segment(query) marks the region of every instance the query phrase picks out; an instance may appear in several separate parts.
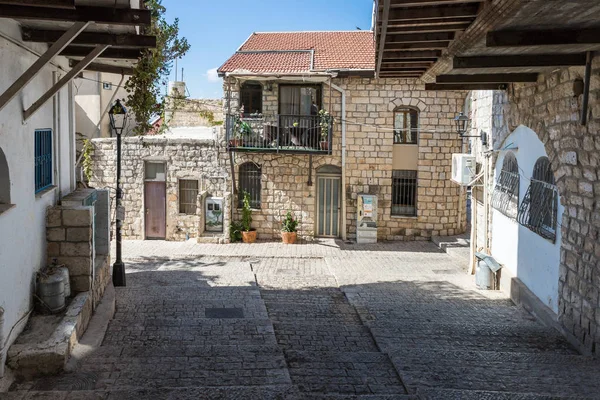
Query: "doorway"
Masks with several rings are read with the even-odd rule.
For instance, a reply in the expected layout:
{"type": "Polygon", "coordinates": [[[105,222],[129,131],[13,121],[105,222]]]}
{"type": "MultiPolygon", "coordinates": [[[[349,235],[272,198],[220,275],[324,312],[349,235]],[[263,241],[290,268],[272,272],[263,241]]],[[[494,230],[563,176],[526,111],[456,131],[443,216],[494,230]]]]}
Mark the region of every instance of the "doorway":
{"type": "Polygon", "coordinates": [[[166,237],[166,183],[165,164],[158,162],[146,162],[145,169],[144,199],[145,209],[145,238],[148,239],[164,240],[166,237]]]}
{"type": "Polygon", "coordinates": [[[316,228],[317,236],[322,237],[332,237],[336,238],[340,236],[339,232],[340,222],[341,196],[341,171],[338,167],[332,166],[325,166],[317,169],[317,215],[316,228]]]}

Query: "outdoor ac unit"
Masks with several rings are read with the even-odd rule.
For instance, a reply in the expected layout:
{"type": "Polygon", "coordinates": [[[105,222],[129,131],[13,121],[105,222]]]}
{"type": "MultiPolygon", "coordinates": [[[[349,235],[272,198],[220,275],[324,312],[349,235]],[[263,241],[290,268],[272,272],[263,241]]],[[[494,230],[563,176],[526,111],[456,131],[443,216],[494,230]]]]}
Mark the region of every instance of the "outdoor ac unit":
{"type": "Polygon", "coordinates": [[[466,186],[470,184],[475,178],[476,166],[476,161],[475,156],[468,154],[452,154],[452,181],[462,186],[466,186]]]}

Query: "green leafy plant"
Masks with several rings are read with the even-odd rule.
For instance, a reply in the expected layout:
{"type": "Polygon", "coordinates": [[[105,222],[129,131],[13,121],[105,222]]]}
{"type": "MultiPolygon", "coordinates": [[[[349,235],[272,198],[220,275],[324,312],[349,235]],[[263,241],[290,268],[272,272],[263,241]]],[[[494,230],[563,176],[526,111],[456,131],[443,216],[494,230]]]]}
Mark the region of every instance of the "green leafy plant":
{"type": "Polygon", "coordinates": [[[240,222],[237,222],[233,221],[230,226],[229,230],[230,240],[231,243],[240,242],[242,239],[242,226],[240,222]]]}
{"type": "Polygon", "coordinates": [[[244,191],[243,194],[243,199],[242,216],[241,223],[243,231],[247,232],[251,231],[252,217],[252,211],[250,203],[250,196],[248,192],[244,191]]]}
{"type": "Polygon", "coordinates": [[[288,211],[285,218],[282,223],[282,232],[297,232],[297,229],[298,221],[293,218],[291,211],[288,211]]]}
{"type": "Polygon", "coordinates": [[[321,140],[323,141],[327,141],[328,139],[329,128],[331,124],[332,124],[334,120],[332,116],[331,116],[327,110],[321,109],[319,112],[320,121],[321,133],[321,140]]]}
{"type": "MultiPolygon", "coordinates": [[[[181,58],[186,54],[190,47],[186,39],[179,36],[179,22],[176,18],[173,23],[168,23],[165,18],[166,9],[162,4],[162,0],[148,0],[144,2],[146,8],[151,12],[152,20],[150,26],[142,28],[141,34],[157,36],[157,47],[153,49],[148,49],[144,51],[125,87],[128,93],[126,104],[135,117],[137,125],[135,129],[135,134],[143,134],[149,131],[152,127],[149,121],[153,115],[164,115],[165,107],[165,101],[161,93],[162,88],[167,84],[174,60],[181,58]]],[[[166,129],[167,120],[160,129],[166,129]]]]}
{"type": "Polygon", "coordinates": [[[208,123],[212,126],[218,126],[223,124],[223,121],[215,121],[214,113],[212,111],[208,110],[201,110],[199,113],[200,117],[206,119],[208,123]]]}
{"type": "Polygon", "coordinates": [[[82,151],[83,151],[83,158],[82,163],[83,171],[88,182],[92,179],[93,173],[93,165],[92,154],[94,149],[92,144],[89,139],[84,139],[83,143],[84,143],[82,151]]]}

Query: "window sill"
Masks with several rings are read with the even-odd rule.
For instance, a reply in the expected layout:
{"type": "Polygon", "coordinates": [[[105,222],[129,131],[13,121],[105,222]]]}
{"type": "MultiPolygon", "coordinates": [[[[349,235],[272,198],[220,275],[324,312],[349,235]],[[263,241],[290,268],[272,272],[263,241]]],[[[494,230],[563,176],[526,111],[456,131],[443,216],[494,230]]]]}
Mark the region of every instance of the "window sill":
{"type": "Polygon", "coordinates": [[[0,215],[4,214],[10,211],[11,209],[16,208],[16,205],[14,204],[0,204],[0,215]]]}
{"type": "Polygon", "coordinates": [[[35,194],[36,199],[40,199],[44,197],[48,194],[50,193],[54,193],[55,189],[57,189],[57,186],[51,186],[35,194]]]}
{"type": "MultiPolygon", "coordinates": [[[[251,208],[251,211],[262,211],[262,208],[251,208]]],[[[244,209],[240,207],[239,207],[235,209],[239,212],[240,212],[244,209]]]]}
{"type": "Polygon", "coordinates": [[[395,215],[391,215],[391,218],[396,219],[418,219],[418,216],[411,216],[395,215]]]}
{"type": "Polygon", "coordinates": [[[404,146],[413,147],[417,147],[419,146],[418,143],[393,143],[394,146],[404,146]]]}

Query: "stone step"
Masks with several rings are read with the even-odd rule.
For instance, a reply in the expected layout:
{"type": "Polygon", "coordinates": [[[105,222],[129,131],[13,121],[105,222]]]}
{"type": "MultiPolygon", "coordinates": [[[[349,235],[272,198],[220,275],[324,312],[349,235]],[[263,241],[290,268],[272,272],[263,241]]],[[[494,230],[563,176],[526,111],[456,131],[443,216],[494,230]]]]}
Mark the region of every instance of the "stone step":
{"type": "Polygon", "coordinates": [[[314,351],[334,351],[349,352],[353,351],[374,352],[379,351],[368,328],[358,324],[341,322],[337,324],[329,323],[321,323],[317,321],[299,322],[274,323],[275,336],[279,345],[285,350],[314,351]]]}
{"type": "Polygon", "coordinates": [[[428,400],[575,400],[590,399],[598,397],[567,396],[547,395],[509,392],[489,391],[467,390],[439,389],[419,389],[417,392],[419,399],[428,400]]]}

